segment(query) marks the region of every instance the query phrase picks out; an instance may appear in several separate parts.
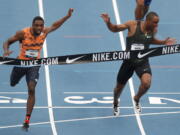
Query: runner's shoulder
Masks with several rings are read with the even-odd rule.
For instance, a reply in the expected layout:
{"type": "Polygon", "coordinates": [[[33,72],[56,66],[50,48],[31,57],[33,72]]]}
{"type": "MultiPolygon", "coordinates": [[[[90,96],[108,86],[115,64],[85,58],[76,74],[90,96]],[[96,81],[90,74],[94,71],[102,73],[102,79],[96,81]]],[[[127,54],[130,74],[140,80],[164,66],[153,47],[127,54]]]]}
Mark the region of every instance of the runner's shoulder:
{"type": "Polygon", "coordinates": [[[130,20],[125,23],[125,25],[129,26],[127,27],[132,27],[137,25],[137,21],[133,20],[130,20]]]}
{"type": "Polygon", "coordinates": [[[16,31],[15,35],[11,38],[15,38],[17,40],[23,40],[24,38],[24,31],[22,30],[18,31],[16,31]]]}

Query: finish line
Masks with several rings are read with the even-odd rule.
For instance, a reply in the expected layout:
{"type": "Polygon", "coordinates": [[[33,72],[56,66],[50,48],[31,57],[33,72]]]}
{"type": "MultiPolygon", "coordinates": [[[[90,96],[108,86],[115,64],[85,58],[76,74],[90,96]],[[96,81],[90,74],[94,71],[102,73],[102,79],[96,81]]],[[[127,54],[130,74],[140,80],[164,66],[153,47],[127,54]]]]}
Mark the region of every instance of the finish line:
{"type": "Polygon", "coordinates": [[[145,58],[158,56],[165,55],[169,54],[180,53],[180,44],[175,44],[177,45],[172,45],[154,48],[152,48],[140,51],[120,51],[102,52],[93,53],[83,54],[79,54],[62,56],[50,57],[32,60],[26,60],[11,58],[4,57],[0,57],[0,65],[11,65],[30,66],[51,65],[57,65],[76,64],[90,63],[101,62],[113,61],[122,60],[127,60],[132,59],[130,60],[137,59],[143,59],[145,58]]]}

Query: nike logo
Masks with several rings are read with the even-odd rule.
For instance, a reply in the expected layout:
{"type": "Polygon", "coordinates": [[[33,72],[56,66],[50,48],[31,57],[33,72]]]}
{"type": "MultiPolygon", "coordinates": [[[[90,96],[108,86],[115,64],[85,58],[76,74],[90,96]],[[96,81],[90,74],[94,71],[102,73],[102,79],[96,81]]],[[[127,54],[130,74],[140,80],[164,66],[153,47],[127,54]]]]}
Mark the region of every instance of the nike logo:
{"type": "Polygon", "coordinates": [[[140,51],[137,56],[137,57],[141,59],[142,58],[155,51],[157,49],[153,49],[155,50],[152,50],[143,54],[142,55],[140,51]]]}
{"type": "Polygon", "coordinates": [[[15,60],[7,60],[9,61],[4,61],[0,62],[0,66],[2,64],[4,64],[8,63],[15,60]]]}
{"type": "Polygon", "coordinates": [[[73,62],[77,61],[77,60],[82,58],[83,57],[85,56],[81,56],[76,58],[71,59],[67,58],[66,61],[67,64],[73,63],[73,62]]]}

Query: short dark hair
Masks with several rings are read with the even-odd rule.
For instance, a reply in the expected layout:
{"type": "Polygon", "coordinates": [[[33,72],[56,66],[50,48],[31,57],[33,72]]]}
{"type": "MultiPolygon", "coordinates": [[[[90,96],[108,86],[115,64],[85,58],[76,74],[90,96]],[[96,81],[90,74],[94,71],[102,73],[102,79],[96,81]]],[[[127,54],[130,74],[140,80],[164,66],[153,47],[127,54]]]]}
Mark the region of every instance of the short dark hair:
{"type": "Polygon", "coordinates": [[[152,19],[154,16],[159,17],[157,13],[155,12],[149,12],[146,16],[146,20],[152,20],[152,19]]]}
{"type": "Polygon", "coordinates": [[[40,20],[44,22],[44,20],[41,16],[37,16],[33,18],[32,24],[34,24],[36,20],[40,20]]]}

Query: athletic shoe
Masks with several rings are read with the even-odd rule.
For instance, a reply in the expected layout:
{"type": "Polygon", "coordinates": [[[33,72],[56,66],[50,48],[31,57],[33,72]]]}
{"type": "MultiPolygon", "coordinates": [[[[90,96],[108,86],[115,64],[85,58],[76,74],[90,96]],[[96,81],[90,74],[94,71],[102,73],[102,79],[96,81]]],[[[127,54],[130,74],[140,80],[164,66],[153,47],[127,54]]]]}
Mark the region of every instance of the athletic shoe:
{"type": "Polygon", "coordinates": [[[29,124],[27,123],[23,123],[22,130],[26,131],[27,132],[28,132],[29,124]]]}
{"type": "Polygon", "coordinates": [[[118,107],[119,106],[114,106],[113,109],[114,116],[119,116],[120,115],[120,111],[118,107]]]}
{"type": "Polygon", "coordinates": [[[142,110],[140,104],[135,102],[135,110],[138,114],[142,112],[142,110]]]}

